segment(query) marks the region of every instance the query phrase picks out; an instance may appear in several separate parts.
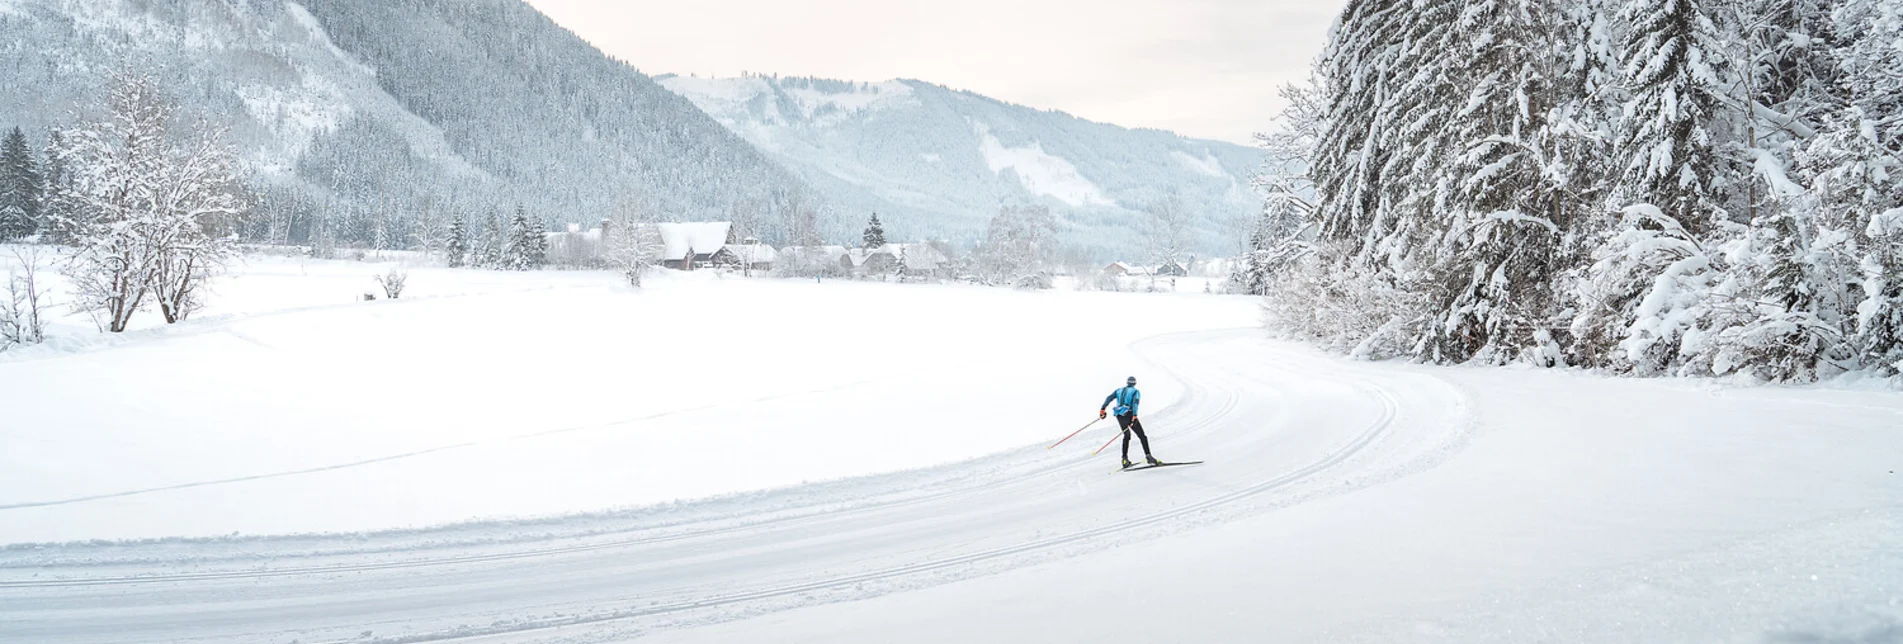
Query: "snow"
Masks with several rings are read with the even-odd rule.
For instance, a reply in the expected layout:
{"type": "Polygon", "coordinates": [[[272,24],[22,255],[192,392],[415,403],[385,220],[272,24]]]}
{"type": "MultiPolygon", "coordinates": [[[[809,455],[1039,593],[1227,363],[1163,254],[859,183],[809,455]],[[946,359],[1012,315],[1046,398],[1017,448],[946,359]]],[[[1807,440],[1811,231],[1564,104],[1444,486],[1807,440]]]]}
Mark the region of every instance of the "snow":
{"type": "MultiPolygon", "coordinates": [[[[1172,305],[1086,323],[1076,312],[1117,310],[1120,296],[1089,293],[1030,294],[982,287],[758,280],[666,272],[641,292],[620,288],[615,274],[586,272],[516,273],[413,267],[403,301],[356,302],[388,265],[258,259],[220,284],[204,319],[174,328],[146,328],[97,351],[58,338],[50,347],[0,354],[0,389],[16,395],[7,412],[14,430],[0,438],[0,542],[375,530],[645,505],[954,462],[1036,442],[1085,411],[1135,366],[1122,348],[1138,338],[1173,329],[1246,326],[1255,318],[1249,301],[1186,295],[1172,305]],[[906,312],[904,325],[887,323],[894,310],[906,312]]],[[[1147,380],[1157,401],[1174,395],[1168,377],[1147,380]]],[[[55,335],[86,335],[70,324],[55,335]]]]}
{"type": "Polygon", "coordinates": [[[1034,141],[1028,146],[1014,148],[1003,145],[985,124],[974,121],[973,126],[980,139],[980,151],[992,173],[1001,173],[1007,168],[1013,170],[1025,188],[1035,194],[1052,197],[1074,207],[1092,204],[1109,204],[1110,202],[1096,185],[1081,175],[1069,161],[1046,153],[1041,144],[1034,141]]]}
{"type": "Polygon", "coordinates": [[[353,302],[389,264],[254,258],[221,283],[203,317],[171,328],[153,324],[101,344],[63,318],[53,345],[0,354],[9,430],[0,434],[0,544],[67,542],[0,547],[0,642],[488,641],[827,642],[1114,641],[1138,630],[1173,641],[1488,642],[1888,642],[1903,630],[1903,461],[1903,398],[1878,381],[1823,387],[1744,387],[1703,380],[1609,378],[1563,370],[1443,367],[1350,361],[1262,336],[1254,298],[767,279],[662,271],[637,292],[603,272],[499,272],[412,267],[406,300],[353,302]],[[1089,455],[1116,432],[1101,421],[1053,450],[1129,374],[1145,388],[1144,420],[1158,456],[1205,465],[1116,474],[1113,454],[1089,455]],[[125,543],[85,540],[202,537],[125,543]]]}
{"type": "Polygon", "coordinates": [[[761,77],[725,78],[706,78],[673,75],[660,78],[659,82],[670,91],[692,100],[699,107],[730,128],[749,120],[749,110],[762,110],[758,115],[766,125],[783,125],[798,124],[825,127],[868,112],[915,104],[912,87],[895,79],[877,83],[849,83],[835,82],[816,87],[805,79],[789,78],[782,82],[761,77]],[[782,113],[779,107],[788,103],[798,111],[793,114],[782,113]],[[788,101],[771,100],[782,96],[788,101]],[[833,85],[850,86],[843,90],[833,85]]]}
{"type": "Polygon", "coordinates": [[[289,1],[284,3],[285,9],[292,19],[307,32],[309,37],[323,47],[335,60],[346,64],[354,71],[366,77],[376,77],[376,70],[336,46],[319,21],[299,2],[289,1]]]}
{"type": "MultiPolygon", "coordinates": [[[[1418,451],[1420,460],[1386,471],[1376,462],[1355,463],[1316,477],[1314,488],[1271,495],[1257,515],[1198,528],[1194,519],[1169,537],[1102,547],[916,591],[809,607],[712,626],[665,632],[646,641],[878,642],[903,632],[906,642],[1034,641],[1115,641],[1131,632],[1166,633],[1170,641],[1488,642],[1893,641],[1903,624],[1896,579],[1903,579],[1903,480],[1896,455],[1903,444],[1903,405],[1893,393],[1721,388],[1683,382],[1616,380],[1549,371],[1349,365],[1259,340],[1212,342],[1264,366],[1254,372],[1293,420],[1261,427],[1268,440],[1300,450],[1302,438],[1349,419],[1368,403],[1343,404],[1322,383],[1343,376],[1397,393],[1405,422],[1441,441],[1418,451]]],[[[1073,503],[1141,493],[1137,486],[1215,483],[1208,469],[1242,455],[1225,450],[1196,452],[1213,464],[1078,494],[1073,503]]]]}
{"type": "Polygon", "coordinates": [[[665,223],[657,224],[665,245],[664,257],[668,259],[677,259],[685,257],[691,252],[697,254],[711,254],[725,246],[731,226],[729,222],[691,222],[687,223],[665,223]]]}
{"type": "Polygon", "coordinates": [[[1204,175],[1219,178],[1226,178],[1230,175],[1224,171],[1219,161],[1211,155],[1205,151],[1199,156],[1189,154],[1179,150],[1173,150],[1170,155],[1188,168],[1204,175]]]}

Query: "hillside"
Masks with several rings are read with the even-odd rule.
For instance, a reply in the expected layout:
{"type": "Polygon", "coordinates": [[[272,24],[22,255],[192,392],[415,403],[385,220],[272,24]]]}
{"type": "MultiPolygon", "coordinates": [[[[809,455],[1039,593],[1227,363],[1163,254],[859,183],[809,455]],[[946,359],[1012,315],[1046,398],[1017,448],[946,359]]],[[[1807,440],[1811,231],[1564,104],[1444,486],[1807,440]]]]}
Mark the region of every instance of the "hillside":
{"type": "Polygon", "coordinates": [[[1232,144],[1190,139],[1157,130],[1134,130],[1080,119],[1061,112],[1032,109],[916,80],[859,83],[821,79],[754,76],[716,79],[662,75],[660,84],[690,99],[718,121],[786,165],[846,211],[878,211],[899,236],[930,236],[961,240],[976,239],[1001,203],[1036,201],[1052,206],[1070,224],[1064,235],[1109,253],[1130,254],[1141,248],[1138,236],[1150,223],[1140,214],[1172,193],[1192,218],[1197,250],[1225,253],[1233,248],[1232,221],[1253,214],[1261,204],[1248,188],[1248,178],[1261,162],[1258,151],[1232,144]]]}
{"type": "Polygon", "coordinates": [[[291,242],[308,241],[321,221],[342,241],[370,242],[374,227],[388,227],[391,246],[413,245],[426,235],[408,219],[446,211],[466,216],[522,204],[549,220],[592,220],[633,203],[646,203],[667,218],[717,217],[744,202],[766,208],[783,194],[805,190],[798,180],[694,108],[630,66],[609,58],[518,0],[189,0],[0,0],[0,125],[20,125],[41,141],[48,128],[73,123],[98,102],[114,70],[154,71],[188,115],[227,127],[258,179],[268,215],[253,234],[291,242]]]}

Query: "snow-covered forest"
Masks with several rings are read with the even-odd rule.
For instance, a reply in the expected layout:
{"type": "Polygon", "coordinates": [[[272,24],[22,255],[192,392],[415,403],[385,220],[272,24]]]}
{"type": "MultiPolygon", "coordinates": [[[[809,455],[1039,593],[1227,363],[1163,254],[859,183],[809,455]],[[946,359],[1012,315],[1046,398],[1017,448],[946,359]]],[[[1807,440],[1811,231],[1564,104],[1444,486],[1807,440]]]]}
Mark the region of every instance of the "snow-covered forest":
{"type": "Polygon", "coordinates": [[[1847,372],[1903,372],[1903,39],[1903,5],[1889,0],[1589,0],[1580,2],[1352,0],[1348,3],[1308,86],[1292,87],[1280,130],[1262,137],[1275,169],[1259,181],[1270,195],[1237,282],[1268,297],[1280,331],[1368,359],[1405,356],[1419,361],[1575,365],[1641,375],[1748,375],[1773,381],[1808,381],[1847,372]]]}

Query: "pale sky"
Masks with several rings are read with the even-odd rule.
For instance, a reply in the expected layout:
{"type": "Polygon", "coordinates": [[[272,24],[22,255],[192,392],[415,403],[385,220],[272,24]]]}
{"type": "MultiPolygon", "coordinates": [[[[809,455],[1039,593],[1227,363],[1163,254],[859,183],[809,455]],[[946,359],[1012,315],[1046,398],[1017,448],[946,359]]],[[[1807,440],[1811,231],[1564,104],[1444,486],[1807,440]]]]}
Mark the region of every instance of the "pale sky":
{"type": "Polygon", "coordinates": [[[1282,104],[1275,92],[1280,85],[1304,78],[1344,0],[673,0],[528,0],[532,5],[603,50],[650,74],[672,73],[727,77],[746,72],[870,81],[912,77],[1037,108],[1058,109],[1083,118],[1125,126],[1161,128],[1196,137],[1250,144],[1252,132],[1265,130],[1282,104]]]}

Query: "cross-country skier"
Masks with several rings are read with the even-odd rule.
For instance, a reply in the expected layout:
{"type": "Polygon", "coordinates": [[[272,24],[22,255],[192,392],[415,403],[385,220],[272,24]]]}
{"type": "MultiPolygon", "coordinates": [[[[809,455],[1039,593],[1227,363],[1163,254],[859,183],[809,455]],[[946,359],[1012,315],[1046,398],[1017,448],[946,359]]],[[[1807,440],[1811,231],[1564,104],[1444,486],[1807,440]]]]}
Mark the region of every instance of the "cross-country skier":
{"type": "Polygon", "coordinates": [[[1113,391],[1105,400],[1099,411],[1101,419],[1107,415],[1106,409],[1113,401],[1117,403],[1114,413],[1123,432],[1122,457],[1122,466],[1128,468],[1133,465],[1129,458],[1130,436],[1133,431],[1140,441],[1148,464],[1153,465],[1163,464],[1152,455],[1148,441],[1137,415],[1140,398],[1140,393],[1136,386],[1136,378],[1132,376],[1126,380],[1126,386],[1113,391]]]}

